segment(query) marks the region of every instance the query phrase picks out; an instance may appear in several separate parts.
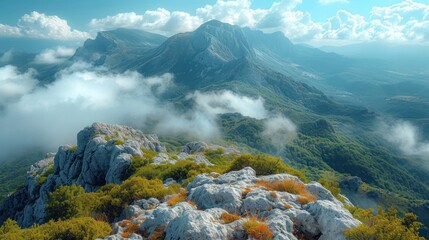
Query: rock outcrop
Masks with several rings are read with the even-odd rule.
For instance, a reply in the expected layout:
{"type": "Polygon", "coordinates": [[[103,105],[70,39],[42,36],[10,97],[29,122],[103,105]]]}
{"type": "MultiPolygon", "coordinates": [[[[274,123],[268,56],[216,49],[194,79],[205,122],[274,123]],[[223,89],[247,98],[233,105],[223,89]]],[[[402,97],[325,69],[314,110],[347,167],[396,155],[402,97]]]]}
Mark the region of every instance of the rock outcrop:
{"type": "Polygon", "coordinates": [[[163,145],[158,139],[156,135],[145,135],[141,131],[125,126],[102,124],[104,123],[95,123],[90,127],[88,127],[79,132],[77,136],[77,146],[61,146],[56,154],[48,154],[46,158],[33,165],[27,174],[26,178],[25,187],[19,190],[4,201],[0,208],[0,222],[4,221],[8,218],[14,218],[22,227],[28,227],[35,223],[43,223],[46,215],[45,210],[45,206],[49,193],[53,191],[57,186],[76,184],[84,187],[86,191],[94,191],[105,184],[112,183],[119,183],[127,177],[126,173],[131,163],[131,156],[144,156],[142,149],[146,149],[154,151],[160,152],[165,150],[163,145]]]}
{"type": "MultiPolygon", "coordinates": [[[[243,223],[255,217],[264,223],[273,234],[273,239],[297,240],[299,236],[308,239],[319,239],[344,240],[344,230],[361,224],[344,207],[343,203],[339,201],[326,189],[322,187],[319,183],[313,182],[306,184],[302,183],[297,177],[286,174],[281,174],[257,177],[253,168],[247,167],[239,171],[230,172],[222,175],[212,174],[203,174],[196,177],[187,187],[187,200],[170,207],[166,202],[162,202],[154,208],[142,207],[137,202],[126,209],[128,218],[114,224],[115,234],[105,239],[123,239],[124,234],[127,230],[127,223],[133,223],[139,226],[137,234],[130,235],[128,239],[143,239],[160,235],[168,239],[242,239],[247,237],[243,223]],[[261,180],[272,182],[287,180],[292,180],[304,185],[308,192],[312,193],[318,200],[308,203],[303,203],[298,200],[300,196],[292,193],[269,190],[256,184],[261,180]],[[232,222],[225,222],[221,216],[225,213],[236,214],[240,218],[232,222]]],[[[140,200],[144,203],[151,200],[140,200]]]]}

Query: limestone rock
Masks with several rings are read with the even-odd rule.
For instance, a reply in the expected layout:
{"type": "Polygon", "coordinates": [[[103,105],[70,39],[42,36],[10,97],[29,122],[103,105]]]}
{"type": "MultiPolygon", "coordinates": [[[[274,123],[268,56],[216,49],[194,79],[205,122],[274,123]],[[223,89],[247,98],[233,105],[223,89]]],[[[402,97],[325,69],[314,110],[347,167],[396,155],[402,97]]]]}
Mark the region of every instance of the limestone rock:
{"type": "Polygon", "coordinates": [[[77,146],[61,146],[56,154],[48,154],[46,158],[34,164],[27,173],[25,188],[12,195],[0,205],[0,223],[4,221],[8,218],[13,218],[23,227],[28,227],[35,223],[43,223],[46,215],[45,210],[46,201],[50,192],[51,192],[58,186],[76,184],[84,187],[86,191],[94,191],[105,184],[112,183],[120,183],[125,179],[127,171],[131,163],[131,156],[143,156],[141,149],[147,149],[160,152],[165,150],[164,146],[158,139],[156,135],[146,135],[139,131],[126,126],[104,124],[102,123],[94,123],[93,125],[84,129],[77,134],[77,146]],[[48,176],[44,176],[45,172],[53,168],[53,173],[48,176]],[[43,176],[44,179],[42,183],[40,179],[43,176]]]}
{"type": "Polygon", "coordinates": [[[166,239],[183,239],[196,240],[205,239],[210,240],[227,239],[228,230],[226,226],[219,223],[215,219],[210,213],[202,211],[194,210],[184,212],[182,215],[181,215],[169,222],[169,223],[166,229],[166,239]]]}
{"type": "Polygon", "coordinates": [[[305,208],[315,219],[319,226],[322,234],[319,240],[345,240],[344,234],[343,234],[345,230],[350,228],[355,227],[361,224],[358,220],[354,219],[352,215],[346,209],[339,207],[336,203],[326,200],[318,200],[318,201],[308,204],[305,208]]]}

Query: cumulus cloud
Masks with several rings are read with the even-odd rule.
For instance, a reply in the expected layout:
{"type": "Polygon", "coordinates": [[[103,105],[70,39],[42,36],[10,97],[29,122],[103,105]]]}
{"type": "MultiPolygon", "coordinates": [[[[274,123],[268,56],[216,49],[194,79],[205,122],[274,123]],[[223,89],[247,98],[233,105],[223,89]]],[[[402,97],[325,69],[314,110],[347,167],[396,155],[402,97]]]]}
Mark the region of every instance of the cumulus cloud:
{"type": "Polygon", "coordinates": [[[39,64],[56,64],[61,63],[65,61],[75,53],[75,49],[62,47],[58,47],[55,49],[45,49],[34,58],[34,63],[39,64]]]}
{"type": "Polygon", "coordinates": [[[17,26],[12,26],[8,25],[0,24],[0,37],[23,37],[45,39],[63,40],[70,41],[81,41],[86,39],[90,37],[88,33],[71,28],[66,20],[54,15],[54,16],[47,15],[34,11],[30,13],[24,15],[18,20],[17,26]]]}
{"type": "Polygon", "coordinates": [[[264,131],[262,132],[262,136],[270,141],[275,146],[276,146],[279,151],[281,150],[297,136],[297,128],[295,124],[289,119],[284,116],[279,115],[271,118],[266,119],[264,122],[264,131]]]}
{"type": "Polygon", "coordinates": [[[171,12],[162,8],[158,8],[160,9],[147,11],[144,14],[140,15],[134,12],[124,13],[120,13],[116,15],[100,19],[92,19],[89,24],[94,29],[97,31],[104,30],[109,30],[119,28],[126,28],[139,29],[166,35],[171,35],[177,33],[191,31],[195,29],[202,24],[202,20],[195,16],[190,15],[189,13],[178,11],[171,12]]]}
{"type": "Polygon", "coordinates": [[[30,92],[36,85],[38,81],[35,78],[35,71],[31,69],[24,73],[20,73],[17,68],[9,65],[0,68],[0,106],[5,105],[20,98],[22,96],[30,92]]]}
{"type": "MultiPolygon", "coordinates": [[[[95,68],[88,63],[78,62],[56,74],[56,80],[46,86],[39,86],[34,77],[36,73],[32,71],[21,73],[13,66],[0,67],[0,102],[4,104],[0,111],[0,143],[2,147],[0,154],[0,161],[19,152],[34,148],[39,148],[45,151],[55,151],[59,145],[75,143],[76,132],[96,121],[103,122],[129,125],[145,129],[149,129],[157,134],[170,136],[178,134],[186,134],[202,140],[207,140],[220,137],[216,114],[237,112],[243,115],[260,119],[265,118],[269,115],[264,107],[262,98],[253,98],[228,91],[210,92],[196,92],[189,94],[188,99],[194,106],[187,110],[178,110],[170,103],[166,103],[157,96],[170,90],[174,83],[174,76],[168,73],[159,76],[145,77],[134,71],[129,71],[122,73],[113,73],[102,67],[95,68]]],[[[284,129],[286,125],[282,124],[279,129],[284,129]]],[[[268,126],[277,124],[276,121],[268,126]]]]}
{"type": "Polygon", "coordinates": [[[248,116],[257,119],[262,119],[267,116],[267,112],[264,107],[262,98],[253,98],[236,94],[230,91],[210,92],[203,93],[198,91],[187,96],[187,99],[192,99],[196,104],[196,108],[200,111],[205,112],[211,115],[221,114],[226,113],[234,113],[236,112],[241,114],[244,116],[248,116]]]}
{"type": "MultiPolygon", "coordinates": [[[[267,32],[282,31],[288,37],[296,42],[305,42],[317,45],[328,44],[344,44],[356,42],[381,40],[386,41],[411,41],[429,43],[429,4],[421,3],[409,0],[388,6],[378,7],[373,7],[368,17],[341,9],[333,16],[326,21],[314,21],[310,13],[296,9],[303,0],[281,0],[273,3],[271,7],[262,9],[252,7],[251,0],[217,0],[216,2],[196,9],[195,13],[177,12],[171,12],[162,8],[140,14],[133,12],[119,14],[100,19],[91,19],[90,26],[95,30],[103,30],[121,27],[136,28],[168,35],[193,30],[204,22],[213,19],[232,24],[260,30],[267,32]]],[[[320,4],[347,3],[347,0],[319,0],[320,4]]]]}
{"type": "Polygon", "coordinates": [[[319,3],[323,5],[338,3],[349,3],[349,1],[347,0],[319,0],[319,3]]]}

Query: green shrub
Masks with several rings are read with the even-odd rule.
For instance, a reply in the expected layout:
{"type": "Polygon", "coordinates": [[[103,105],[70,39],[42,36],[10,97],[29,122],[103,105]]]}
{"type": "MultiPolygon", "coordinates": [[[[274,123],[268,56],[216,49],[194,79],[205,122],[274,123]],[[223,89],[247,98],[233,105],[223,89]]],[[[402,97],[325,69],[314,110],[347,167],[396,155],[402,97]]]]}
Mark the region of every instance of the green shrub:
{"type": "Polygon", "coordinates": [[[119,139],[115,141],[114,144],[115,145],[123,145],[124,143],[124,141],[119,139]]]}
{"type": "Polygon", "coordinates": [[[11,219],[7,219],[0,228],[0,236],[8,233],[12,233],[17,232],[21,229],[17,223],[17,222],[11,219]]]}
{"type": "Polygon", "coordinates": [[[42,175],[38,177],[36,184],[39,186],[45,183],[46,182],[48,177],[52,174],[53,174],[54,170],[53,166],[49,166],[46,170],[42,175]]]}
{"type": "Polygon", "coordinates": [[[0,233],[0,239],[5,240],[22,240],[26,239],[49,240],[54,240],[58,239],[67,240],[90,240],[98,238],[103,238],[110,234],[111,229],[108,223],[94,220],[94,219],[87,217],[77,218],[63,221],[50,221],[44,225],[38,226],[36,225],[30,228],[26,229],[20,229],[8,232],[4,234],[0,233]]]}
{"type": "Polygon", "coordinates": [[[70,153],[71,152],[76,152],[77,150],[77,146],[76,145],[69,148],[70,153]]]}
{"type": "Polygon", "coordinates": [[[164,180],[168,178],[172,178],[177,180],[181,179],[183,180],[189,178],[194,177],[199,174],[204,173],[211,172],[216,169],[208,166],[204,164],[198,164],[191,160],[182,160],[178,161],[174,164],[147,165],[140,168],[135,172],[134,176],[140,176],[149,179],[159,179],[164,180]]]}
{"type": "Polygon", "coordinates": [[[416,215],[408,212],[403,219],[397,216],[397,211],[392,208],[387,211],[380,210],[377,215],[374,215],[372,209],[365,210],[354,207],[349,209],[354,217],[360,220],[363,224],[351,229],[346,230],[345,233],[346,238],[350,240],[375,239],[386,239],[409,240],[424,240],[424,238],[419,236],[419,230],[422,225],[417,219],[416,215]]]}
{"type": "Polygon", "coordinates": [[[56,220],[61,219],[69,219],[77,217],[89,216],[91,212],[92,212],[99,203],[99,196],[95,193],[86,193],[84,189],[79,186],[74,185],[70,186],[61,186],[54,191],[55,192],[50,193],[46,206],[46,208],[48,219],[52,219],[56,220]]]}
{"type": "Polygon", "coordinates": [[[304,172],[298,170],[291,167],[287,165],[279,158],[274,157],[266,155],[258,155],[254,156],[249,154],[247,154],[236,157],[232,163],[228,171],[236,171],[248,166],[253,168],[256,172],[257,175],[268,175],[273,174],[286,173],[297,176],[302,180],[305,181],[305,176],[304,172]]]}
{"type": "Polygon", "coordinates": [[[160,199],[167,195],[178,193],[180,189],[180,185],[174,184],[170,185],[168,188],[164,187],[163,182],[157,179],[151,180],[136,176],[126,180],[120,185],[109,184],[104,186],[97,191],[100,197],[99,199],[100,203],[96,210],[99,212],[106,213],[109,219],[112,220],[119,215],[126,206],[136,200],[153,197],[160,199]]]}

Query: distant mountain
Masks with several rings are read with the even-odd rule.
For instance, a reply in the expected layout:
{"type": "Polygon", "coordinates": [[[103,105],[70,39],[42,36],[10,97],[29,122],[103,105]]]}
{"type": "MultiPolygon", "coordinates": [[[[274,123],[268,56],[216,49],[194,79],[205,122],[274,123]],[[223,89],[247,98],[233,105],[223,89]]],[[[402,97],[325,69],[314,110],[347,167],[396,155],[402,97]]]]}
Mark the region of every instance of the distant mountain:
{"type": "Polygon", "coordinates": [[[265,34],[212,20],[202,25],[193,32],[178,34],[173,36],[161,43],[162,37],[154,38],[158,41],[150,41],[154,36],[148,40],[147,33],[142,36],[136,34],[139,32],[122,29],[115,31],[100,33],[95,40],[89,40],[79,49],[73,58],[80,58],[92,62],[96,65],[102,64],[117,71],[135,70],[147,76],[166,73],[173,73],[178,88],[169,93],[169,98],[184,98],[188,92],[198,89],[212,90],[219,89],[241,90],[242,93],[255,96],[260,95],[268,100],[268,104],[277,105],[282,102],[287,102],[298,107],[304,107],[316,112],[330,113],[342,115],[355,115],[356,109],[340,105],[331,100],[318,90],[300,81],[295,80],[284,72],[290,71],[302,72],[302,70],[297,71],[296,62],[305,62],[305,55],[342,58],[338,55],[328,54],[317,49],[295,46],[282,34],[278,33],[270,34],[265,34]],[[283,71],[276,71],[283,65],[283,71]],[[280,46],[277,52],[274,46],[280,46]],[[277,61],[277,65],[269,63],[277,61]],[[136,40],[137,36],[142,40],[136,40]],[[144,47],[137,43],[143,43],[144,47]],[[265,61],[270,57],[270,61],[265,61]]]}
{"type": "Polygon", "coordinates": [[[78,48],[75,54],[72,58],[72,60],[84,60],[92,63],[96,65],[100,65],[105,64],[113,67],[123,62],[128,58],[136,58],[142,55],[147,51],[160,45],[164,41],[166,40],[166,37],[159,35],[139,30],[121,29],[111,31],[99,32],[95,39],[88,39],[81,48],[78,48]]]}

